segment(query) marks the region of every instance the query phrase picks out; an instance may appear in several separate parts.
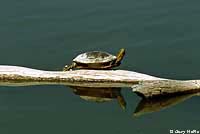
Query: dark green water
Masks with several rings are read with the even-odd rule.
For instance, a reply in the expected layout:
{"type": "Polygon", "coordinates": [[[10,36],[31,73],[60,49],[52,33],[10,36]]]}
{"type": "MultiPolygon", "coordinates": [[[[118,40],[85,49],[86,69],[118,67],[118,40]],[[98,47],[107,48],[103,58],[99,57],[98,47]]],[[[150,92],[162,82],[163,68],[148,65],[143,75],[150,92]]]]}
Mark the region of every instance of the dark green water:
{"type": "MultiPolygon", "coordinates": [[[[200,1],[194,0],[169,0],[165,1],[159,0],[127,0],[123,1],[117,0],[73,0],[20,0],[6,1],[0,1],[0,65],[16,65],[48,70],[60,70],[65,64],[70,63],[73,57],[82,52],[93,50],[101,50],[116,53],[122,47],[127,49],[127,54],[120,68],[150,74],[156,76],[175,79],[200,79],[200,63],[199,59],[200,41],[200,1]]],[[[0,87],[0,133],[5,134],[53,134],[57,133],[62,134],[102,134],[106,133],[111,134],[133,133],[142,134],[152,134],[169,133],[169,129],[177,129],[182,130],[191,129],[200,129],[199,105],[200,101],[200,97],[194,97],[173,107],[137,118],[132,118],[132,114],[141,98],[127,89],[122,92],[127,102],[127,109],[124,111],[120,109],[116,101],[100,104],[83,101],[77,96],[73,94],[71,89],[63,86],[34,86],[32,87],[0,87]]]]}

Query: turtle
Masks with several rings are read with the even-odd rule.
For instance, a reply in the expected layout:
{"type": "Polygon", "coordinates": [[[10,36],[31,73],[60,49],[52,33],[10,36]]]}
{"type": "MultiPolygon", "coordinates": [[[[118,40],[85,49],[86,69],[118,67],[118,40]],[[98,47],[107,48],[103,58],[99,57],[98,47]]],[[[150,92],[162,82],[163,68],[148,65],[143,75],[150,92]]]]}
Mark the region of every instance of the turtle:
{"type": "Polygon", "coordinates": [[[68,66],[67,64],[63,69],[63,71],[68,71],[74,68],[83,69],[110,69],[114,67],[116,67],[120,65],[123,58],[125,54],[125,49],[123,48],[121,48],[117,55],[117,56],[110,54],[106,52],[98,51],[93,51],[80,54],[76,57],[73,60],[72,64],[68,66]]]}

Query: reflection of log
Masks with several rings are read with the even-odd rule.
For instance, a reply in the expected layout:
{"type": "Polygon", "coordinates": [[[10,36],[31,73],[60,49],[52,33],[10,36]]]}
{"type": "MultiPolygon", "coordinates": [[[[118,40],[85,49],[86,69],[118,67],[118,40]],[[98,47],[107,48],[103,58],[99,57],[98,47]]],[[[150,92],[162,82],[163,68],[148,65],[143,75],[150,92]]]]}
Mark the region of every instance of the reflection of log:
{"type": "Polygon", "coordinates": [[[192,93],[190,94],[185,94],[173,96],[163,97],[147,99],[142,99],[138,105],[133,115],[133,116],[137,117],[145,114],[155,112],[171,107],[188,99],[189,99],[194,96],[199,96],[200,94],[200,93],[192,93]]]}

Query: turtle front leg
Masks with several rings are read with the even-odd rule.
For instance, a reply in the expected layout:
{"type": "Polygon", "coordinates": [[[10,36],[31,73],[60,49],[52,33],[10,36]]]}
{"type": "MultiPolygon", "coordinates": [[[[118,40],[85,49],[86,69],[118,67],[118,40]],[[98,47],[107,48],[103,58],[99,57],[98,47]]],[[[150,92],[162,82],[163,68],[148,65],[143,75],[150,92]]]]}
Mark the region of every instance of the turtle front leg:
{"type": "Polygon", "coordinates": [[[76,68],[77,65],[74,61],[72,64],[68,66],[67,64],[63,69],[63,71],[68,71],[74,68],[76,68]]]}

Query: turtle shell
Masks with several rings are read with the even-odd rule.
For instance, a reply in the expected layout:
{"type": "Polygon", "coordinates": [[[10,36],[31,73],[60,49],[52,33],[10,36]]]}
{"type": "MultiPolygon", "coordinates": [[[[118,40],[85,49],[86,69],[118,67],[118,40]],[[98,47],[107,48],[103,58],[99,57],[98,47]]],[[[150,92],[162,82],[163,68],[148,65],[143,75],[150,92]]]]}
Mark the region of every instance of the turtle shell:
{"type": "Polygon", "coordinates": [[[77,63],[88,64],[92,64],[92,63],[96,64],[96,63],[98,64],[112,62],[110,61],[116,60],[116,56],[110,54],[105,52],[97,51],[93,51],[91,52],[87,52],[79,55],[74,59],[72,60],[77,63]]]}

